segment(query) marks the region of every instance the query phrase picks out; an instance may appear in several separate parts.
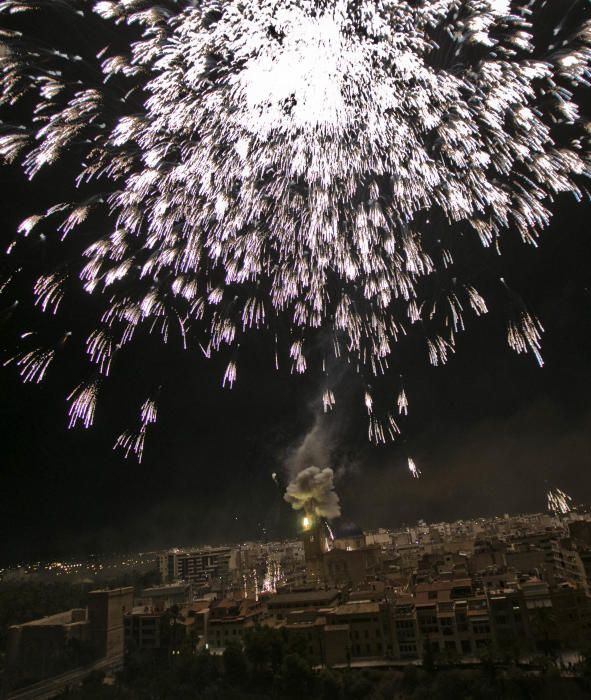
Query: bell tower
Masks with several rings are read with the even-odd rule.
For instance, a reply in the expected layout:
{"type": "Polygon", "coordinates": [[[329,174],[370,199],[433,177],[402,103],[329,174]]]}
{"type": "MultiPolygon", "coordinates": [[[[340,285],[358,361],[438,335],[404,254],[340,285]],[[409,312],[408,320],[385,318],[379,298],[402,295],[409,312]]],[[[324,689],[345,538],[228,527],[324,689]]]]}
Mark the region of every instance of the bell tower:
{"type": "Polygon", "coordinates": [[[324,578],[324,554],[330,550],[330,537],[328,529],[323,519],[313,515],[307,514],[302,519],[301,524],[302,536],[304,547],[305,560],[308,578],[319,580],[324,578]]]}

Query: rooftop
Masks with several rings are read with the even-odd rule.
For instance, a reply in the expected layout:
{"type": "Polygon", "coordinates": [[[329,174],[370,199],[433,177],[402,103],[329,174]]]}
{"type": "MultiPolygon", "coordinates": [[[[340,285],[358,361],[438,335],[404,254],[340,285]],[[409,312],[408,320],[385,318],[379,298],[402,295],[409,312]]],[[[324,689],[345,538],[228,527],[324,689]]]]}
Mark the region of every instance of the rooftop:
{"type": "Polygon", "coordinates": [[[334,614],[343,616],[355,614],[375,614],[379,613],[380,609],[379,603],[365,601],[367,602],[350,602],[344,605],[339,606],[335,609],[334,614]]]}
{"type": "Polygon", "coordinates": [[[278,593],[269,599],[269,607],[277,607],[283,605],[293,604],[302,603],[300,604],[325,603],[331,601],[338,597],[340,593],[338,589],[331,589],[327,590],[320,590],[285,593],[278,593]]]}
{"type": "Polygon", "coordinates": [[[17,625],[12,626],[15,627],[57,626],[75,625],[87,622],[87,616],[86,609],[82,608],[76,608],[49,616],[17,625]]]}
{"type": "Polygon", "coordinates": [[[190,587],[190,583],[180,582],[165,584],[144,589],[141,595],[155,595],[162,594],[171,593],[175,591],[184,592],[190,587]]]}
{"type": "Polygon", "coordinates": [[[89,592],[89,596],[97,596],[101,594],[108,596],[114,596],[132,593],[133,594],[134,590],[133,586],[126,586],[128,587],[111,588],[99,589],[93,590],[89,592]]]}

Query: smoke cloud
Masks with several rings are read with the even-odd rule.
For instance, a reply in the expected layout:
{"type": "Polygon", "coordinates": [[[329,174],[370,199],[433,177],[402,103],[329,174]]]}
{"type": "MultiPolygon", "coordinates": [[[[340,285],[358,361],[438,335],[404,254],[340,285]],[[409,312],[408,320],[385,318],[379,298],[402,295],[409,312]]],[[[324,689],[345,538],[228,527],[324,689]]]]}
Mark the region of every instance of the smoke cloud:
{"type": "MultiPolygon", "coordinates": [[[[311,465],[320,465],[333,468],[336,478],[357,470],[360,449],[349,439],[359,423],[359,415],[351,411],[351,406],[360,389],[358,377],[351,374],[346,365],[338,365],[329,362],[327,368],[330,373],[330,381],[325,381],[319,388],[316,384],[314,394],[308,402],[308,410],[312,418],[305,433],[278,457],[284,465],[289,480],[293,480],[295,476],[311,465]],[[332,397],[338,396],[337,403],[327,406],[324,398],[328,391],[332,397]]],[[[366,432],[362,430],[363,438],[366,432]]]]}
{"type": "Polygon", "coordinates": [[[330,464],[332,450],[335,439],[332,433],[335,429],[333,424],[325,418],[316,405],[314,409],[314,423],[297,445],[285,459],[285,464],[289,477],[293,479],[298,474],[303,472],[308,465],[319,464],[330,464]]]}
{"type": "Polygon", "coordinates": [[[334,471],[329,468],[320,469],[314,465],[300,471],[288,485],[284,498],[291,505],[294,510],[304,509],[306,513],[330,519],[338,517],[341,513],[339,499],[334,489],[334,471]]]}

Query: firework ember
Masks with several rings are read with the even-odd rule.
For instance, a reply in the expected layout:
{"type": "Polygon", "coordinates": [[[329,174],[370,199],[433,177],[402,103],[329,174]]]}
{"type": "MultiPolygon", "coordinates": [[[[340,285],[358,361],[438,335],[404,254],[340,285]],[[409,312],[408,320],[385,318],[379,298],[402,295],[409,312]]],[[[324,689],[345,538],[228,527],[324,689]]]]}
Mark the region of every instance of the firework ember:
{"type": "MultiPolygon", "coordinates": [[[[0,60],[3,105],[34,104],[30,119],[1,127],[0,154],[7,162],[20,162],[29,179],[67,157],[79,163],[75,186],[62,185],[58,204],[29,215],[9,249],[12,273],[20,268],[18,251],[38,238],[79,240],[79,252],[31,280],[40,310],[59,316],[62,300],[72,287],[84,290],[102,303],[86,345],[92,371],[104,382],[114,356],[145,328],[188,349],[201,347],[206,357],[220,356],[220,382],[231,388],[240,376],[238,351],[256,331],[268,334],[279,365],[284,358],[296,374],[322,365],[328,355],[349,363],[366,380],[361,395],[368,413],[370,439],[376,443],[394,439],[399,431],[392,415],[408,413],[407,393],[396,383],[381,401],[370,388],[372,379],[387,373],[395,346],[404,340],[420,342],[430,364],[446,363],[470,317],[485,314],[493,302],[475,287],[482,260],[456,267],[466,236],[477,237],[488,260],[492,249],[502,254],[505,235],[512,231],[533,246],[551,218],[550,202],[561,192],[583,197],[583,181],[590,173],[588,124],[580,104],[591,74],[591,24],[588,2],[575,0],[548,33],[552,13],[546,0],[303,0],[151,1],[147,0],[3,0],[0,11],[14,28],[2,30],[0,60]],[[29,10],[66,14],[72,23],[119,35],[127,50],[79,56],[67,45],[52,48],[19,30],[19,18],[29,10]]],[[[508,320],[507,339],[513,351],[531,353],[539,364],[542,327],[536,316],[520,305],[508,320]]],[[[17,364],[25,382],[43,379],[56,353],[39,345],[20,349],[17,364]]],[[[91,424],[100,379],[95,375],[72,393],[71,423],[91,424]]],[[[141,454],[146,420],[138,433],[119,440],[121,446],[141,454]]],[[[329,389],[322,399],[327,412],[336,404],[329,389]]]]}
{"type": "Polygon", "coordinates": [[[413,478],[420,478],[421,474],[421,472],[416,465],[413,459],[412,458],[408,458],[408,467],[411,474],[413,478]]]}
{"type": "Polygon", "coordinates": [[[573,506],[572,498],[562,490],[556,487],[557,488],[550,489],[547,494],[547,507],[549,511],[555,515],[564,515],[570,512],[573,506]]]}

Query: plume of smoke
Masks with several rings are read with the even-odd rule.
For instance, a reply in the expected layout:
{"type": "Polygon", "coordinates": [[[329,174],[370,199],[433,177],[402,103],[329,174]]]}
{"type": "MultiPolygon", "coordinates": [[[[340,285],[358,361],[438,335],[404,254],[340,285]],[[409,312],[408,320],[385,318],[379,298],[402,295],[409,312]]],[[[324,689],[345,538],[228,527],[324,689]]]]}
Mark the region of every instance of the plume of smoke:
{"type": "Polygon", "coordinates": [[[283,477],[288,481],[293,481],[311,465],[322,465],[331,469],[335,478],[339,478],[358,471],[360,457],[359,450],[352,447],[348,440],[348,433],[350,429],[351,420],[347,410],[347,397],[344,398],[337,416],[327,416],[318,401],[313,402],[310,406],[314,418],[307,431],[302,435],[282,454],[278,456],[284,467],[283,477]]]}
{"type": "Polygon", "coordinates": [[[296,443],[290,449],[285,459],[285,465],[290,479],[312,464],[330,464],[332,448],[336,440],[334,434],[335,427],[325,419],[324,414],[314,408],[314,421],[307,433],[296,443]]]}
{"type": "Polygon", "coordinates": [[[294,510],[301,510],[314,515],[331,519],[340,516],[340,509],[339,498],[334,489],[334,473],[332,469],[328,468],[321,469],[313,465],[299,472],[287,487],[284,499],[291,505],[294,510]]]}
{"type": "Polygon", "coordinates": [[[305,433],[292,443],[279,458],[283,464],[289,481],[308,466],[318,464],[331,467],[334,471],[337,478],[357,469],[357,456],[350,453],[346,448],[347,437],[351,429],[351,408],[358,385],[346,367],[328,359],[325,368],[327,375],[323,383],[309,400],[308,409],[312,419],[305,433]],[[327,412],[326,394],[334,395],[338,389],[340,396],[339,406],[331,404],[327,412]]]}

